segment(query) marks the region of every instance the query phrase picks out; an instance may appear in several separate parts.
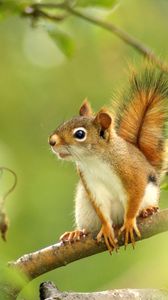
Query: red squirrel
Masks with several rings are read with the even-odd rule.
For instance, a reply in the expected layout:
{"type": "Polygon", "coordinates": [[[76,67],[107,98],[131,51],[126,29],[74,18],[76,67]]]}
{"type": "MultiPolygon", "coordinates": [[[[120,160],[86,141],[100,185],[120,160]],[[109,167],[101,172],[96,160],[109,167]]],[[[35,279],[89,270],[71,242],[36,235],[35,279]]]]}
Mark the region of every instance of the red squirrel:
{"type": "Polygon", "coordinates": [[[166,155],[166,136],[165,129],[168,118],[168,81],[164,73],[155,70],[147,66],[140,74],[133,73],[130,80],[130,86],[117,100],[113,101],[110,109],[102,108],[99,112],[95,114],[87,100],[84,101],[80,108],[78,115],[60,125],[49,137],[49,143],[53,151],[59,158],[75,162],[78,172],[80,178],[76,193],[75,202],[75,212],[76,230],[64,233],[59,240],[72,242],[78,240],[89,232],[98,231],[97,240],[100,241],[103,237],[110,254],[117,246],[117,238],[115,235],[113,226],[117,225],[120,226],[119,235],[123,234],[125,241],[125,247],[130,240],[134,247],[136,234],[140,239],[141,235],[137,225],[137,217],[140,215],[145,216],[157,210],[160,192],[160,182],[167,164],[166,155]]]}

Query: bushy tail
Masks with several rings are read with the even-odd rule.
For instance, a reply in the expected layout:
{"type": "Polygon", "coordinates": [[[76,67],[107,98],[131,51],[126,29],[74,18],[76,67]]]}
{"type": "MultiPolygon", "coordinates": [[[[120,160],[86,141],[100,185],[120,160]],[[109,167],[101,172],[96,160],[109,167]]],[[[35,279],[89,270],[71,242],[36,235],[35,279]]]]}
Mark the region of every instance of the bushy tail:
{"type": "Polygon", "coordinates": [[[168,175],[168,138],[165,143],[165,151],[164,160],[161,171],[161,181],[163,179],[165,175],[168,175]]]}
{"type": "Polygon", "coordinates": [[[147,68],[138,75],[133,74],[130,83],[129,91],[118,100],[118,108],[116,118],[116,128],[119,135],[127,141],[138,147],[143,153],[151,164],[160,172],[165,167],[166,159],[166,124],[168,120],[168,76],[162,72],[157,71],[150,68],[147,68]]]}

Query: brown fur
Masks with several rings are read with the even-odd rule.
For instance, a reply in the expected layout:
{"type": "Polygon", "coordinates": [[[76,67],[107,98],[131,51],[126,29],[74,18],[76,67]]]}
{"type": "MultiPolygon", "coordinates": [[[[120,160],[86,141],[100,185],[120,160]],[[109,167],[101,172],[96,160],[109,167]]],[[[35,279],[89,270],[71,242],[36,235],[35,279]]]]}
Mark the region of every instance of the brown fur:
{"type": "Polygon", "coordinates": [[[91,105],[90,104],[87,99],[87,97],[83,102],[80,108],[79,113],[80,116],[91,116],[93,112],[92,111],[91,105]]]}
{"type": "MultiPolygon", "coordinates": [[[[125,209],[125,214],[124,223],[120,231],[125,233],[125,244],[127,245],[129,237],[134,245],[134,230],[138,236],[141,236],[136,224],[136,218],[140,213],[140,207],[151,173],[156,179],[157,187],[160,179],[160,173],[165,164],[165,151],[166,139],[164,135],[164,128],[167,118],[166,112],[167,110],[167,94],[168,86],[167,82],[163,80],[162,74],[158,75],[154,73],[147,72],[146,78],[138,78],[133,75],[130,97],[124,104],[119,104],[119,108],[113,118],[107,109],[101,109],[94,117],[90,104],[85,100],[82,105],[79,112],[80,116],[75,117],[59,126],[50,138],[59,137],[58,142],[54,147],[59,151],[59,147],[65,147],[76,160],[80,160],[84,156],[96,156],[111,166],[122,182],[127,196],[127,206],[125,209]],[[87,138],[81,142],[75,139],[73,135],[74,129],[79,127],[84,127],[87,133],[87,138]],[[78,148],[80,154],[75,153],[75,147],[78,148]]],[[[104,236],[106,244],[110,251],[115,247],[115,241],[112,229],[111,230],[101,208],[96,206],[93,195],[88,188],[87,183],[81,171],[79,170],[80,177],[86,192],[102,224],[102,228],[98,235],[98,239],[104,236]]]]}
{"type": "Polygon", "coordinates": [[[125,223],[129,222],[130,219],[134,220],[138,216],[140,212],[139,208],[144,194],[145,189],[148,183],[148,174],[152,174],[158,177],[156,172],[154,169],[146,159],[142,153],[133,145],[124,141],[123,139],[117,136],[111,140],[111,150],[109,154],[109,162],[111,156],[112,158],[111,163],[116,172],[120,177],[123,182],[126,192],[128,196],[127,208],[125,212],[125,223]]]}
{"type": "Polygon", "coordinates": [[[125,107],[119,103],[119,113],[117,117],[118,121],[118,127],[117,131],[120,136],[125,140],[133,144],[140,149],[148,160],[157,170],[161,170],[165,159],[165,143],[164,128],[167,120],[168,114],[167,108],[168,106],[168,83],[165,79],[163,74],[158,74],[151,70],[146,70],[146,74],[143,78],[137,76],[133,74],[132,78],[131,83],[130,99],[127,100],[128,103],[125,103],[125,107]],[[146,79],[147,83],[142,82],[146,79]]]}

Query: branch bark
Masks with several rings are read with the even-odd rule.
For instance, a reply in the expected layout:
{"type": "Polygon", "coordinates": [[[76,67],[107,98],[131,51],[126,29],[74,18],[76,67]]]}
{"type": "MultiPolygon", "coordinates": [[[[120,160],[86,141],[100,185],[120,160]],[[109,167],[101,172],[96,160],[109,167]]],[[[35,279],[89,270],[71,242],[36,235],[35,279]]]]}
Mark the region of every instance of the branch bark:
{"type": "MultiPolygon", "coordinates": [[[[30,280],[39,276],[47,272],[52,270],[66,265],[74,261],[96,254],[107,250],[104,242],[98,244],[94,235],[89,234],[86,238],[82,238],[81,240],[71,244],[67,243],[58,243],[45,248],[40,250],[23,256],[9,265],[12,267],[21,270],[30,280]]],[[[142,239],[145,239],[162,232],[168,231],[168,208],[151,216],[145,219],[139,218],[138,225],[142,235],[142,239]]],[[[124,246],[124,241],[122,237],[119,241],[119,246],[124,246]]]]}
{"type": "MultiPolygon", "coordinates": [[[[52,270],[66,265],[74,261],[96,254],[107,250],[105,245],[103,241],[98,244],[95,238],[96,234],[90,235],[89,234],[86,238],[82,238],[81,240],[71,244],[67,243],[58,243],[37,251],[29,254],[24,255],[17,260],[9,263],[9,267],[19,271],[23,273],[24,277],[26,276],[29,281],[47,272],[52,270]]],[[[158,212],[156,214],[145,219],[139,218],[138,225],[142,235],[142,239],[146,239],[155,235],[163,232],[168,231],[168,209],[158,212]]],[[[17,296],[23,287],[23,285],[18,287],[16,286],[11,286],[11,283],[7,282],[0,281],[0,296],[5,300],[15,300],[17,296]]],[[[124,246],[124,240],[122,237],[119,241],[119,246],[124,246]]],[[[52,300],[51,296],[49,300],[52,300]]],[[[56,299],[62,299],[61,297],[56,299]]],[[[155,298],[151,298],[152,300],[155,298]]]]}
{"type": "Polygon", "coordinates": [[[40,285],[40,300],[60,300],[64,299],[69,300],[114,300],[122,299],[127,300],[140,300],[138,299],[147,300],[167,300],[168,298],[168,291],[164,290],[154,289],[123,289],[103,291],[99,292],[87,293],[63,292],[62,292],[56,288],[54,284],[51,282],[45,282],[40,285]]]}

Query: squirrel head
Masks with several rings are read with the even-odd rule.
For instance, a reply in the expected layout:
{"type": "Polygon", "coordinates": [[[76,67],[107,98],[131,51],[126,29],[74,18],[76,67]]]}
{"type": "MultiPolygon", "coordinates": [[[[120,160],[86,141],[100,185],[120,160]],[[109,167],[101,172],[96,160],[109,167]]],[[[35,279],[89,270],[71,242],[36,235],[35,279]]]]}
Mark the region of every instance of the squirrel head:
{"type": "Polygon", "coordinates": [[[79,112],[79,116],[74,117],[70,120],[63,123],[50,135],[49,139],[49,143],[54,153],[57,154],[58,158],[76,161],[80,161],[83,157],[95,155],[96,151],[98,154],[106,150],[106,147],[110,140],[112,136],[113,128],[113,122],[112,118],[110,114],[106,109],[101,109],[95,116],[89,103],[86,98],[80,108],[79,112]]]}

